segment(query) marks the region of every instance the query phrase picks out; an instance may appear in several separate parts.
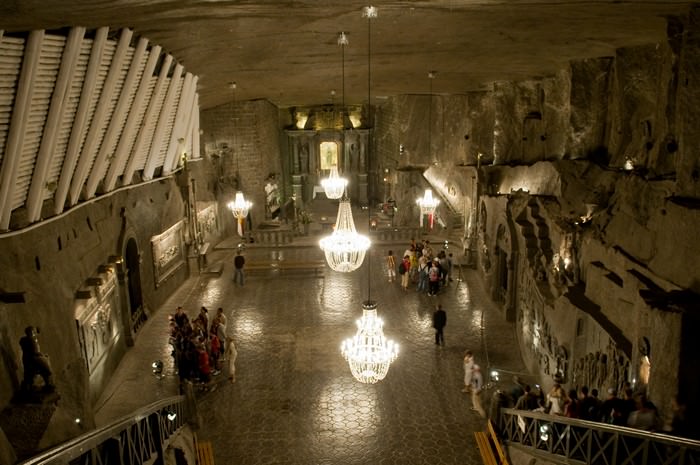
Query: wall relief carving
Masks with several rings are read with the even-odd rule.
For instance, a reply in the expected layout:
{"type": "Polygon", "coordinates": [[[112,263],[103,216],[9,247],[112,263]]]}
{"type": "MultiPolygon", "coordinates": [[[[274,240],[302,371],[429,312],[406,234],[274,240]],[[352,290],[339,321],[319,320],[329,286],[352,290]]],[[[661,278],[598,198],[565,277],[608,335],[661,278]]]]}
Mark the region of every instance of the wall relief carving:
{"type": "Polygon", "coordinates": [[[153,258],[154,272],[156,287],[184,264],[185,260],[182,231],[183,227],[183,221],[180,221],[158,236],[153,236],[151,239],[153,258]]]}
{"type": "Polygon", "coordinates": [[[629,381],[630,367],[630,360],[623,352],[619,350],[611,339],[609,339],[606,349],[601,351],[590,352],[575,361],[572,380],[575,385],[581,386],[585,385],[591,388],[597,388],[601,392],[605,392],[608,388],[612,388],[616,389],[618,393],[622,392],[625,382],[629,381]]]}
{"type": "Polygon", "coordinates": [[[104,360],[115,341],[118,333],[119,299],[119,292],[117,283],[116,272],[112,266],[105,266],[100,269],[99,275],[88,279],[86,288],[78,292],[74,312],[76,320],[81,350],[90,374],[94,373],[99,366],[104,360]]]}
{"type": "Polygon", "coordinates": [[[207,235],[216,233],[218,229],[218,219],[216,205],[217,204],[213,203],[208,206],[198,211],[197,216],[198,225],[198,229],[202,235],[207,235]]]}
{"type": "Polygon", "coordinates": [[[553,334],[549,323],[545,317],[545,305],[544,300],[538,293],[533,291],[536,287],[534,277],[527,273],[520,273],[520,308],[519,315],[524,345],[530,359],[536,361],[541,372],[560,382],[567,382],[569,374],[569,362],[570,356],[569,351],[564,345],[560,344],[553,334]]]}

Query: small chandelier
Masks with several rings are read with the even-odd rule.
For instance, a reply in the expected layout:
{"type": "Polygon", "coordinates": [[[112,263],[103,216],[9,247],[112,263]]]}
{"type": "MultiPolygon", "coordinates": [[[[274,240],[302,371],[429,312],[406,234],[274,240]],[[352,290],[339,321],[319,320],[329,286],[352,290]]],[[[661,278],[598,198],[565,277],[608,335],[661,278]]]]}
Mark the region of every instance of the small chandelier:
{"type": "Polygon", "coordinates": [[[338,171],[337,166],[333,165],[330,170],[329,177],[321,180],[321,184],[324,189],[327,198],[332,199],[337,199],[341,198],[345,190],[345,188],[348,182],[347,179],[340,177],[338,171]]]}
{"type": "Polygon", "coordinates": [[[367,237],[356,232],[349,199],[341,199],[339,206],[335,229],[330,236],[325,237],[320,240],[319,245],[325,254],[326,260],[332,270],[342,272],[352,272],[361,266],[364,260],[365,254],[371,243],[367,237]]]}
{"type": "Polygon", "coordinates": [[[383,322],[377,315],[377,303],[369,300],[363,303],[363,315],[357,322],[358,330],[354,337],[346,340],[342,343],[341,352],[349,364],[352,374],[360,383],[373,384],[385,378],[392,362],[398,357],[398,345],[392,341],[386,339],[383,330],[383,322]]]}
{"type": "Polygon", "coordinates": [[[235,196],[235,201],[229,202],[227,206],[232,212],[234,217],[239,220],[243,219],[247,216],[249,211],[252,206],[252,202],[249,201],[244,198],[244,194],[242,192],[238,191],[235,196]]]}
{"type": "Polygon", "coordinates": [[[440,202],[440,200],[433,197],[431,189],[426,189],[423,198],[418,198],[416,202],[420,208],[420,227],[423,227],[423,219],[424,215],[429,215],[429,226],[432,230],[434,219],[434,214],[436,209],[440,202]]]}

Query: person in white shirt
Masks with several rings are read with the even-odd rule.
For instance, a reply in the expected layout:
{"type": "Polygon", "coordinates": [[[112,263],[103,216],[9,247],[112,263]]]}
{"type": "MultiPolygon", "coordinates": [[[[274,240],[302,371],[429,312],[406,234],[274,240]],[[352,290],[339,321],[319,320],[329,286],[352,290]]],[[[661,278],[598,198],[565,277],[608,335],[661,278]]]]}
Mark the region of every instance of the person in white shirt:
{"type": "Polygon", "coordinates": [[[472,371],[474,364],[474,360],[472,352],[469,350],[467,350],[464,355],[463,363],[464,373],[464,387],[461,391],[467,393],[471,392],[472,371]]]}
{"type": "Polygon", "coordinates": [[[474,364],[472,370],[471,388],[472,390],[472,410],[476,411],[482,418],[486,418],[486,414],[483,408],[481,400],[481,392],[483,388],[483,377],[479,365],[474,364]]]}

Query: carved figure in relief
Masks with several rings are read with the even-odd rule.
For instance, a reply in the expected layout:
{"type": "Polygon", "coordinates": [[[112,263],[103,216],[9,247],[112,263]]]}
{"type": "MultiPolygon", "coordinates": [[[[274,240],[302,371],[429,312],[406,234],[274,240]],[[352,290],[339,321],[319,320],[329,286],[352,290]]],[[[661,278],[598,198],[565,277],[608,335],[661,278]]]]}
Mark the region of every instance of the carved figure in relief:
{"type": "Polygon", "coordinates": [[[275,173],[269,174],[264,188],[266,196],[266,214],[268,218],[278,219],[280,212],[280,195],[275,173]]]}
{"type": "Polygon", "coordinates": [[[598,384],[602,389],[605,385],[605,383],[608,376],[608,359],[607,354],[597,352],[598,362],[597,361],[598,367],[598,384]]]}
{"type": "Polygon", "coordinates": [[[52,373],[48,356],[40,351],[38,339],[38,328],[29,325],[25,330],[25,335],[20,339],[19,343],[22,350],[22,360],[24,371],[24,376],[22,384],[22,390],[29,392],[34,391],[34,379],[36,375],[40,375],[44,382],[43,390],[52,392],[55,388],[52,378],[52,373]]]}
{"type": "Polygon", "coordinates": [[[308,143],[304,142],[300,143],[299,151],[300,169],[301,173],[309,173],[309,152],[308,143]]]}

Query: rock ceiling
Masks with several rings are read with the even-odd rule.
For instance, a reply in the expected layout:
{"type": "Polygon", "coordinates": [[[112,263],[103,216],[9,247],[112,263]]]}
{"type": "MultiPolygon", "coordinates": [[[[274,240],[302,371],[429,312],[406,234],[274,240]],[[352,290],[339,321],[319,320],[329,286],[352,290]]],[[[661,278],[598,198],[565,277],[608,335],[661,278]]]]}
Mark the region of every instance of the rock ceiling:
{"type": "Polygon", "coordinates": [[[367,2],[303,0],[296,1],[200,0],[4,0],[0,2],[0,28],[8,34],[34,29],[57,29],[78,24],[90,28],[108,25],[115,29],[127,27],[172,54],[189,71],[199,76],[200,107],[209,108],[233,99],[230,82],[237,82],[236,98],[242,100],[264,98],[280,106],[340,103],[342,94],[342,49],[337,43],[338,32],[345,31],[350,41],[345,48],[345,103],[365,102],[368,94],[368,35],[371,43],[371,97],[374,104],[391,95],[429,92],[431,84],[428,71],[438,71],[432,83],[432,93],[449,94],[489,88],[493,81],[522,79],[550,75],[572,59],[611,55],[616,48],[666,40],[666,16],[687,14],[689,1],[636,1],[491,0],[377,1],[378,17],[369,22],[361,13],[367,2]]]}

